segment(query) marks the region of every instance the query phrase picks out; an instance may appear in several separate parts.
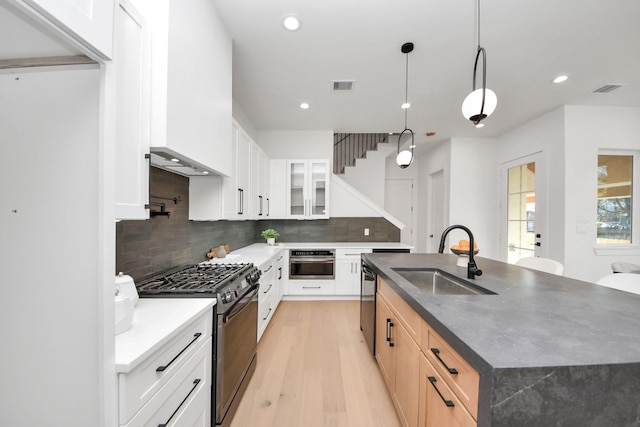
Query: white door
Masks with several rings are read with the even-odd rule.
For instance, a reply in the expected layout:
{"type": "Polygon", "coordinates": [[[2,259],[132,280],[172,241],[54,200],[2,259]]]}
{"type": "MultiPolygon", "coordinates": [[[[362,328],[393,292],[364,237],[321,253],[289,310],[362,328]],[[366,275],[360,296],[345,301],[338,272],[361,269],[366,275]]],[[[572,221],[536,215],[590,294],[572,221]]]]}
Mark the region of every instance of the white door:
{"type": "Polygon", "coordinates": [[[385,209],[395,217],[404,223],[405,227],[401,232],[401,243],[409,244],[415,246],[413,242],[413,180],[407,179],[389,179],[385,181],[385,209]]]}
{"type": "Polygon", "coordinates": [[[503,189],[502,229],[501,252],[503,260],[509,263],[514,263],[522,257],[546,256],[547,251],[544,242],[546,235],[546,198],[544,192],[545,185],[543,184],[545,178],[542,152],[504,163],[502,170],[503,189]]]}
{"type": "Polygon", "coordinates": [[[429,178],[430,182],[429,189],[430,187],[429,221],[427,233],[428,237],[427,242],[427,253],[435,253],[438,251],[439,241],[442,233],[446,227],[445,220],[445,188],[444,171],[441,170],[434,173],[430,174],[429,178]]]}

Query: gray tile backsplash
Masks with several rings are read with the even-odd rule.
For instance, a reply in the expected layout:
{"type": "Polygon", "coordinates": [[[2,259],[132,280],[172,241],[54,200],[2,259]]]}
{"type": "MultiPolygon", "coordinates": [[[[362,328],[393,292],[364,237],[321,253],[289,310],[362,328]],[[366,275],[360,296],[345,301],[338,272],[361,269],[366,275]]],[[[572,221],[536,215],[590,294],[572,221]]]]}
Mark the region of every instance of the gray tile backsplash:
{"type": "MultiPolygon", "coordinates": [[[[161,216],[143,221],[121,221],[116,224],[116,273],[121,271],[137,280],[146,278],[166,269],[183,264],[196,263],[206,259],[206,254],[213,247],[227,243],[234,250],[258,242],[264,242],[260,231],[269,228],[274,228],[280,233],[279,242],[400,242],[400,230],[383,218],[362,217],[306,221],[296,220],[224,221],[188,221],[189,191],[189,183],[188,178],[152,167],[150,176],[152,201],[165,203],[166,210],[172,213],[169,217],[161,216]],[[364,236],[364,228],[370,228],[370,236],[364,236]],[[178,204],[166,199],[180,198],[178,204]]],[[[161,210],[156,205],[152,210],[161,210]]]]}

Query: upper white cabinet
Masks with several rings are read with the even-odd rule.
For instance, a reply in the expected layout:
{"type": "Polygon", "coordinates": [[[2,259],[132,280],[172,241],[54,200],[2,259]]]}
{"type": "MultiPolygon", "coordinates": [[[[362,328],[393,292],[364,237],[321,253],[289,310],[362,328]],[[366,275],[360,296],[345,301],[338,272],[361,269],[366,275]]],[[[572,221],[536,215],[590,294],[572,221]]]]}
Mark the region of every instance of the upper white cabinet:
{"type": "Polygon", "coordinates": [[[49,25],[57,31],[91,52],[96,56],[103,59],[112,59],[113,49],[114,0],[10,0],[15,4],[49,25]]]}
{"type": "Polygon", "coordinates": [[[270,206],[269,193],[269,161],[266,155],[254,141],[251,145],[251,180],[252,206],[253,219],[266,219],[269,215],[270,206]]]}
{"type": "Polygon", "coordinates": [[[115,78],[116,162],[116,208],[115,213],[117,219],[149,219],[149,210],[144,208],[149,199],[149,160],[144,156],[149,153],[150,139],[150,80],[151,76],[150,57],[150,31],[144,19],[128,0],[119,0],[115,15],[113,65],[115,78]]]}
{"type": "Polygon", "coordinates": [[[150,24],[153,33],[152,50],[151,150],[193,162],[211,171],[227,176],[232,172],[231,126],[232,118],[232,42],[212,0],[134,0],[134,4],[142,13],[150,24]]]}
{"type": "Polygon", "coordinates": [[[286,191],[287,185],[287,161],[284,159],[270,159],[269,177],[270,188],[269,195],[269,219],[283,219],[287,218],[287,204],[286,191]]]}
{"type": "Polygon", "coordinates": [[[234,121],[232,121],[231,134],[231,147],[232,151],[231,162],[231,172],[228,177],[222,178],[222,190],[223,200],[221,217],[224,219],[250,219],[251,215],[250,179],[251,167],[251,146],[253,142],[247,133],[234,121]]]}
{"type": "Polygon", "coordinates": [[[330,169],[328,160],[287,160],[287,218],[312,219],[329,218],[329,205],[330,169]]]}

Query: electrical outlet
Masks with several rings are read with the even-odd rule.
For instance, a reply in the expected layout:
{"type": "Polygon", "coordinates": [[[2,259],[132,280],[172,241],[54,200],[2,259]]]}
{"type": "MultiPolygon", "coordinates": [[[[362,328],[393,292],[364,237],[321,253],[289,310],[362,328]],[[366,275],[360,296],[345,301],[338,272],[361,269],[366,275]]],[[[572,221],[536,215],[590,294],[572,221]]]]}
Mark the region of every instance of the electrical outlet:
{"type": "Polygon", "coordinates": [[[364,236],[369,236],[369,228],[365,228],[364,231],[364,236]]]}

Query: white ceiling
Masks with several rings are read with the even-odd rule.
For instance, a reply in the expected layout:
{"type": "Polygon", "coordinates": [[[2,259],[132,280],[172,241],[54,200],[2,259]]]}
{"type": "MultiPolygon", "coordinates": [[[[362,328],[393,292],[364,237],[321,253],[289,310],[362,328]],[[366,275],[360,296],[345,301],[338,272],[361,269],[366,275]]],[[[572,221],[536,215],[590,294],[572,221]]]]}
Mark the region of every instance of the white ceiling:
{"type": "MultiPolygon", "coordinates": [[[[415,131],[418,147],[453,136],[495,137],[563,104],[631,106],[640,108],[640,1],[636,0],[485,0],[481,2],[481,41],[487,52],[487,85],[498,94],[498,108],[480,130],[462,118],[460,104],[471,88],[476,44],[475,0],[214,0],[233,39],[233,93],[236,100],[258,130],[333,130],[337,132],[400,132],[404,127],[404,112],[399,107],[405,96],[405,55],[399,50],[402,44],[410,40],[416,47],[409,57],[409,127],[415,131]],[[282,15],[295,13],[302,20],[302,28],[292,34],[281,27],[282,15]],[[355,80],[351,92],[333,92],[331,80],[355,80]],[[610,94],[592,94],[595,89],[610,83],[625,85],[610,94]],[[563,84],[553,85],[550,80],[563,72],[571,77],[563,84]],[[300,110],[299,104],[304,101],[312,105],[309,110],[300,110]],[[426,131],[436,131],[436,137],[426,138],[426,131]]],[[[77,54],[48,30],[34,30],[30,22],[5,2],[0,4],[0,59],[77,54]]]]}
{"type": "Polygon", "coordinates": [[[486,0],[481,2],[481,42],[487,53],[487,85],[498,95],[498,107],[482,129],[477,129],[462,117],[460,107],[463,99],[471,91],[473,66],[477,44],[475,19],[476,2],[471,0],[214,0],[233,39],[233,93],[236,100],[258,130],[308,130],[329,129],[339,132],[400,132],[404,127],[404,112],[399,108],[405,97],[405,57],[400,50],[402,44],[410,40],[416,47],[409,57],[409,126],[417,133],[416,142],[425,144],[427,130],[438,133],[429,141],[437,141],[451,136],[470,137],[496,137],[564,104],[631,106],[640,108],[640,1],[636,0],[486,0]],[[302,20],[302,28],[296,32],[286,32],[281,25],[282,15],[294,13],[302,20]],[[352,92],[333,92],[331,80],[355,80],[352,92]],[[622,88],[608,94],[592,94],[595,89],[610,83],[623,84],[622,88]],[[567,74],[571,79],[558,86],[550,81],[559,74],[567,74]],[[298,107],[303,100],[312,106],[307,111],[298,107]]]}

